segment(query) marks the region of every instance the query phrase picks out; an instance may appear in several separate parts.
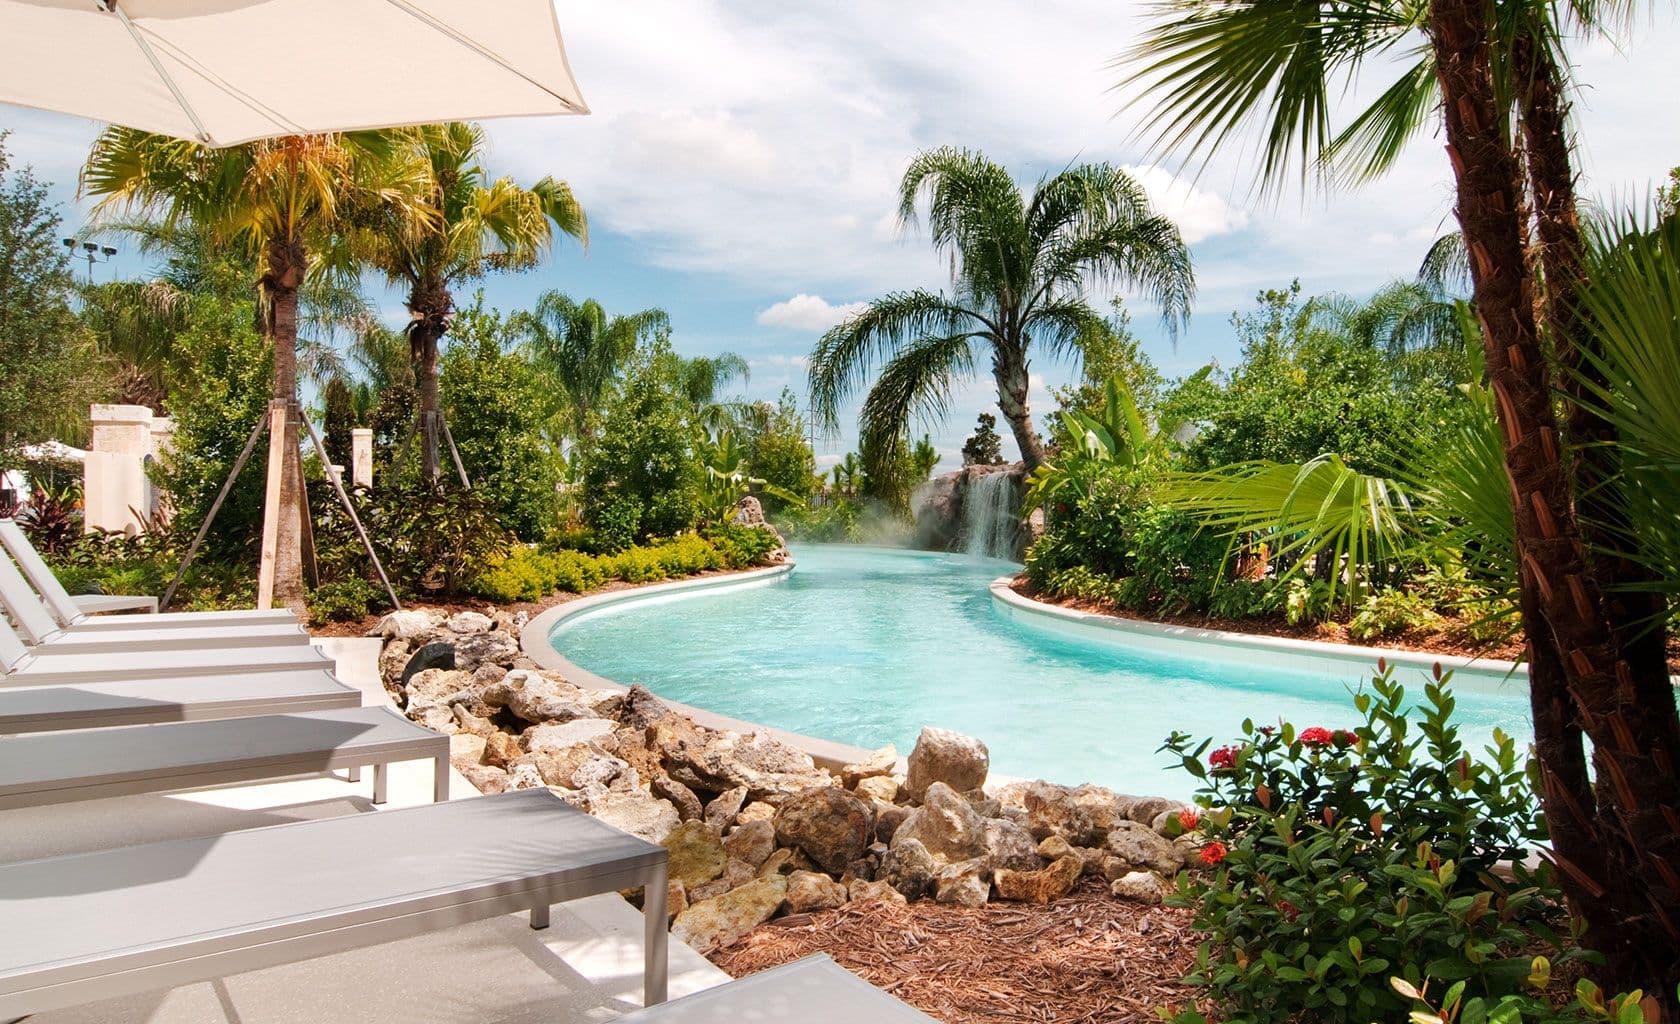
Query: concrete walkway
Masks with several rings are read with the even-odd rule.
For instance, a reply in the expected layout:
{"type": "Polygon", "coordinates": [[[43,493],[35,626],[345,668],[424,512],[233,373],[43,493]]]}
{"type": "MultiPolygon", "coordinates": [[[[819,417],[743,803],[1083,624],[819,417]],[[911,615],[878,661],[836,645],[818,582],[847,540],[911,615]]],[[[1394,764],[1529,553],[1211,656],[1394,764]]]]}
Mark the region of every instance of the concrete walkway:
{"type": "MultiPolygon", "coordinates": [[[[610,894],[555,907],[548,931],[533,932],[520,914],[396,942],[175,989],[38,1015],[31,1023],[152,1022],[156,1024],[274,1024],[307,1021],[363,1022],[539,1022],[548,1023],[609,1021],[639,1005],[641,980],[641,916],[625,900],[610,894]]],[[[275,783],[160,796],[144,795],[0,812],[0,863],[354,813],[378,813],[371,801],[371,770],[356,785],[332,775],[313,775],[275,783]]],[[[378,640],[333,637],[316,642],[337,661],[339,677],[364,691],[364,704],[390,703],[377,674],[378,640]]],[[[671,943],[670,993],[673,998],[728,981],[728,977],[682,943],[671,943]]],[[[391,765],[387,808],[431,802],[433,773],[429,761],[391,765]]],[[[452,772],[450,799],[475,799],[479,794],[464,778],[452,772]]]]}

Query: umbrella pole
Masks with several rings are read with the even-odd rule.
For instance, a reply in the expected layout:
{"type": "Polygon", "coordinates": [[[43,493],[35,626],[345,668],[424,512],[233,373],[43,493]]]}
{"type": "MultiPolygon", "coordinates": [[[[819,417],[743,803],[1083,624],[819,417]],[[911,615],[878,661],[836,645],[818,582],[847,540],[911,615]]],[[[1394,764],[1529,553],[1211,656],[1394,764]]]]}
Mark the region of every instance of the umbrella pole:
{"type": "Polygon", "coordinates": [[[175,575],[159,602],[159,612],[167,611],[171,601],[232,487],[252,454],[258,439],[267,425],[267,417],[259,417],[240,454],[236,460],[183,558],[182,562],[175,575]]]}

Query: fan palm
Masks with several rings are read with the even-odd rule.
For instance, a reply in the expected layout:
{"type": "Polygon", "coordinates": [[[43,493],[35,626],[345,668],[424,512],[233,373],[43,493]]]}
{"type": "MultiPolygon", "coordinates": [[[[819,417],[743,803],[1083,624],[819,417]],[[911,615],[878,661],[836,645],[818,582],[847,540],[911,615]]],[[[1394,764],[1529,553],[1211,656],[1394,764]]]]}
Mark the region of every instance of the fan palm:
{"type": "MultiPolygon", "coordinates": [[[[411,207],[418,217],[425,206],[416,169],[387,134],[372,132],[291,136],[215,150],[174,138],[113,126],[98,137],[82,173],[82,191],[100,199],[95,212],[155,213],[164,227],[195,224],[215,243],[241,246],[257,264],[262,330],[272,347],[274,400],[295,408],[297,400],[299,292],[310,275],[325,266],[324,255],[343,239],[349,210],[370,203],[411,207]]],[[[297,417],[288,415],[277,519],[264,527],[273,533],[276,555],[272,594],[295,611],[305,612],[302,564],[302,482],[297,417]]]]}
{"type": "Polygon", "coordinates": [[[939,147],[916,156],[904,174],[899,191],[899,223],[912,224],[924,192],[929,198],[929,226],[934,247],[953,261],[954,294],[918,290],[889,293],[825,334],[812,353],[808,378],[816,417],[829,431],[837,428],[841,406],[881,362],[880,376],[865,398],[860,419],[863,451],[891,451],[894,439],[906,436],[912,416],[942,417],[956,382],[974,373],[978,354],[989,353],[1000,412],[1009,423],[1029,473],[1044,461],[1044,447],[1033,427],[1028,401],[1030,358],[1035,341],[1055,357],[1078,357],[1084,339],[1103,329],[1103,320],[1085,300],[1084,285],[1100,281],[1137,288],[1159,305],[1171,330],[1187,317],[1195,287],[1189,251],[1173,222],[1154,212],[1141,185],[1122,170],[1105,164],[1080,165],[1041,179],[1028,198],[1005,169],[973,151],[939,147]]]}
{"type": "Polygon", "coordinates": [[[367,228],[357,233],[357,254],[393,284],[407,288],[408,334],[418,393],[424,478],[433,481],[439,476],[440,405],[438,359],[440,341],[449,330],[454,311],[452,288],[490,273],[533,268],[552,243],[555,231],[586,241],[587,225],[584,212],[565,183],[546,176],[527,189],[506,177],[491,179],[482,162],[486,146],[485,134],[478,124],[454,122],[420,127],[402,136],[412,141],[424,173],[425,208],[404,201],[381,205],[367,228]]]}
{"type": "Polygon", "coordinates": [[[590,436],[590,419],[642,343],[667,335],[671,327],[665,311],[656,308],[625,315],[609,315],[596,300],[575,301],[559,291],[549,290],[540,295],[533,311],[520,316],[517,323],[536,362],[547,370],[564,393],[570,439],[574,441],[590,436]]]}
{"type": "MultiPolygon", "coordinates": [[[[1583,376],[1591,377],[1576,298],[1583,276],[1567,121],[1568,63],[1553,5],[1538,0],[1166,0],[1161,18],[1127,59],[1152,110],[1145,127],[1166,147],[1205,155],[1251,121],[1263,121],[1264,181],[1270,185],[1298,159],[1303,174],[1310,168],[1372,178],[1384,170],[1419,131],[1440,116],[1456,185],[1458,219],[1474,283],[1490,390],[1500,411],[1502,462],[1514,511],[1522,615],[1529,641],[1530,692],[1551,841],[1574,905],[1588,923],[1587,944],[1607,954],[1610,983],[1669,994],[1680,979],[1680,719],[1668,708],[1636,715],[1628,687],[1667,686],[1660,630],[1631,635],[1621,610],[1652,587],[1600,549],[1589,551],[1575,506],[1581,502],[1588,521],[1612,517],[1605,509],[1614,426],[1580,400],[1583,376]],[[1405,70],[1347,127],[1334,131],[1330,95],[1364,69],[1398,58],[1405,70]],[[1540,280],[1526,262],[1524,212],[1531,197],[1540,241],[1540,280]],[[1582,736],[1591,738],[1600,775],[1619,784],[1596,789],[1590,785],[1582,736]],[[1564,368],[1585,367],[1554,381],[1540,331],[1543,322],[1564,368]],[[1564,435],[1553,406],[1554,384],[1563,383],[1569,434],[1564,435]],[[1573,473],[1560,437],[1577,442],[1573,473]],[[1544,298],[1538,317],[1531,297],[1544,298]]],[[[1579,0],[1562,6],[1580,25],[1595,26],[1629,8],[1622,0],[1579,0]]]]}

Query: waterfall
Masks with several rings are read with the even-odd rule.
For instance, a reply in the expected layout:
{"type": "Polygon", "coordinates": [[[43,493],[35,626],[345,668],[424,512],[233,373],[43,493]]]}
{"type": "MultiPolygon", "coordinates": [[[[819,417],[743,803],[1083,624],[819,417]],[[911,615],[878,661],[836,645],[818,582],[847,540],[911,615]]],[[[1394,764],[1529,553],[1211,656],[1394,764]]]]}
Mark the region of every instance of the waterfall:
{"type": "Polygon", "coordinates": [[[971,556],[1015,560],[1019,524],[1017,510],[1018,499],[1016,481],[1008,471],[970,475],[962,502],[964,551],[971,556]]]}

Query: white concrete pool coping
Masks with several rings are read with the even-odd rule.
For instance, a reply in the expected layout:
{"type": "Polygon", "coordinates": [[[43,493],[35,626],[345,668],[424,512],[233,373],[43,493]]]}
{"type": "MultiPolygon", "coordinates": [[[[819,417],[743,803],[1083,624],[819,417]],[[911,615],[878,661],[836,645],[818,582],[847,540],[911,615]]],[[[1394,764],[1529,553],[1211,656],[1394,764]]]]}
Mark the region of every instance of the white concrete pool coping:
{"type": "MultiPolygon", "coordinates": [[[[552,634],[566,622],[613,605],[774,584],[783,580],[795,569],[793,560],[778,565],[749,571],[655,584],[588,596],[547,609],[530,620],[520,635],[524,655],[545,669],[556,672],[580,687],[627,692],[630,686],[589,671],[566,658],[551,641],[552,634]]],[[[667,706],[707,728],[745,733],[765,733],[810,755],[818,766],[836,770],[869,757],[870,750],[742,720],[659,697],[667,706]]]]}

